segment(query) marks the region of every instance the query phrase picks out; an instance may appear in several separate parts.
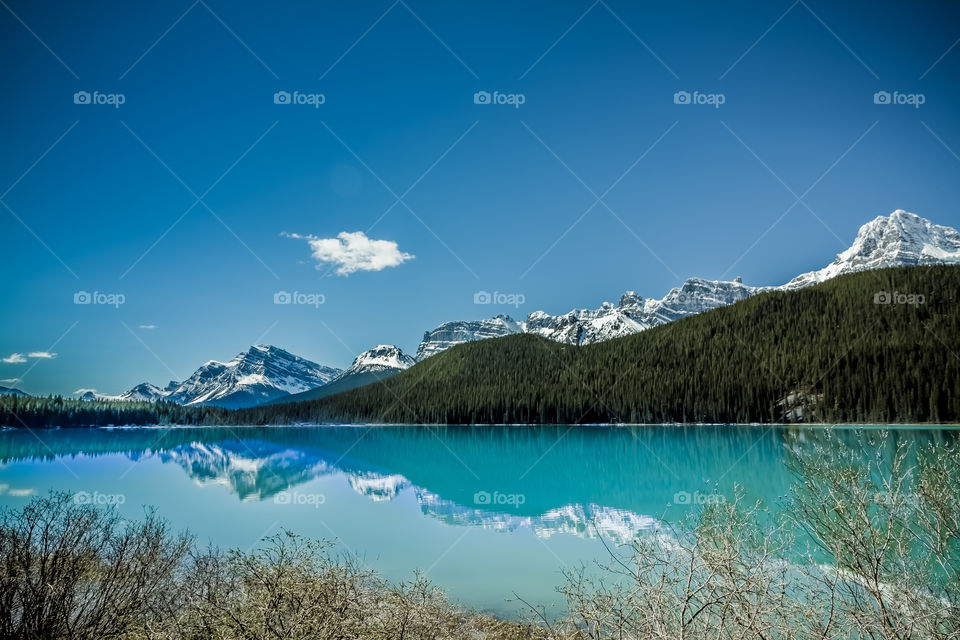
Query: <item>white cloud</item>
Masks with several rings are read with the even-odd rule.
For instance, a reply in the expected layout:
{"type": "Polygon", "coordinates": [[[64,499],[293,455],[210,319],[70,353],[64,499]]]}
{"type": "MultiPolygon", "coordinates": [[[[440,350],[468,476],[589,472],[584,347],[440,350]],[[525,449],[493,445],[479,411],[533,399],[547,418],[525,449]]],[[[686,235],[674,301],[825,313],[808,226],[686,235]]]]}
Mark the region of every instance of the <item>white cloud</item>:
{"type": "Polygon", "coordinates": [[[10,384],[15,384],[20,382],[22,378],[7,378],[5,379],[0,379],[0,382],[10,384]]]}
{"type": "Polygon", "coordinates": [[[28,357],[32,358],[45,359],[50,359],[55,358],[57,354],[44,351],[37,351],[28,353],[28,357]]]}
{"type": "MultiPolygon", "coordinates": [[[[312,252],[312,257],[320,263],[327,263],[337,265],[336,274],[345,276],[358,271],[379,271],[385,268],[397,266],[408,260],[413,259],[414,255],[400,251],[396,242],[387,240],[376,240],[368,238],[362,231],[352,232],[345,231],[338,234],[336,238],[320,238],[316,236],[284,233],[285,237],[307,240],[312,252]]],[[[318,263],[317,268],[322,268],[318,263]]]]}
{"type": "Polygon", "coordinates": [[[96,394],[97,390],[93,388],[80,388],[72,392],[76,395],[82,395],[89,392],[92,393],[96,394]]]}
{"type": "Polygon", "coordinates": [[[2,362],[10,364],[16,364],[25,363],[26,359],[23,354],[17,353],[12,353],[10,356],[0,359],[2,362]]]}
{"type": "Polygon", "coordinates": [[[137,326],[139,327],[137,328],[148,330],[152,330],[157,328],[157,326],[152,324],[142,324],[137,326]]]}

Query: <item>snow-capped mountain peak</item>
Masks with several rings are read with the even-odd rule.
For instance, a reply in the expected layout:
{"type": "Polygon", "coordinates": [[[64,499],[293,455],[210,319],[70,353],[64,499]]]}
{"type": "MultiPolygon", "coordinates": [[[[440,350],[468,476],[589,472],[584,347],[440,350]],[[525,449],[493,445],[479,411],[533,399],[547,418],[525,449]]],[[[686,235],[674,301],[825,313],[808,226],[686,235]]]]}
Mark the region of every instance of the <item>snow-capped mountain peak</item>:
{"type": "Polygon", "coordinates": [[[366,351],[357,356],[350,367],[342,373],[340,377],[345,377],[350,375],[368,372],[377,372],[389,370],[404,370],[414,365],[417,361],[394,345],[388,345],[380,344],[366,351]]]}
{"type": "MultiPolygon", "coordinates": [[[[161,388],[148,382],[143,382],[124,393],[120,395],[118,399],[126,401],[142,401],[151,402],[166,398],[173,389],[169,387],[166,389],[161,388]]],[[[171,385],[180,384],[171,382],[171,385]]]]}
{"type": "Polygon", "coordinates": [[[861,226],[852,245],[837,256],[833,263],[819,270],[801,274],[781,288],[794,289],[818,283],[845,273],[890,267],[951,263],[960,263],[960,234],[956,229],[935,224],[913,213],[898,209],[888,216],[880,216],[861,226]]]}
{"type": "Polygon", "coordinates": [[[188,378],[181,383],[171,382],[167,387],[162,389],[150,383],[143,383],[121,395],[120,399],[153,401],[161,399],[188,405],[211,404],[233,408],[256,405],[286,395],[302,392],[324,385],[341,373],[340,369],[324,366],[294,355],[281,348],[270,345],[254,345],[227,362],[211,360],[202,365],[188,378]]]}

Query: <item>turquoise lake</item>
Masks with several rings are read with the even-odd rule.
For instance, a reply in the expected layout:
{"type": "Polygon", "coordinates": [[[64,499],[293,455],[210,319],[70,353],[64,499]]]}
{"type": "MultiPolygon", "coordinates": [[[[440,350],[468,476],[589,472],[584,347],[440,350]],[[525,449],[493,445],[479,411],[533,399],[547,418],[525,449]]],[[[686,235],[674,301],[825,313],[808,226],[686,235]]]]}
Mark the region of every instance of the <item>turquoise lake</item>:
{"type": "MultiPolygon", "coordinates": [[[[285,530],[334,541],[338,552],[353,554],[367,566],[394,580],[410,579],[417,568],[463,605],[511,617],[524,607],[514,595],[556,614],[564,605],[555,588],[563,583],[563,570],[607,558],[606,546],[624,545],[663,518],[674,522],[698,504],[727,498],[739,484],[750,498],[762,499],[775,510],[794,480],[786,461],[791,448],[825,435],[821,427],[665,426],[624,427],[458,427],[390,426],[76,429],[0,431],[0,506],[21,507],[33,496],[55,489],[72,492],[76,501],[115,505],[125,517],[139,517],[149,505],[178,529],[189,529],[200,543],[250,550],[264,537],[285,530]]],[[[955,440],[958,431],[891,427],[891,442],[906,440],[918,443],[955,440]]],[[[832,437],[855,440],[858,430],[837,428],[832,437]]]]}

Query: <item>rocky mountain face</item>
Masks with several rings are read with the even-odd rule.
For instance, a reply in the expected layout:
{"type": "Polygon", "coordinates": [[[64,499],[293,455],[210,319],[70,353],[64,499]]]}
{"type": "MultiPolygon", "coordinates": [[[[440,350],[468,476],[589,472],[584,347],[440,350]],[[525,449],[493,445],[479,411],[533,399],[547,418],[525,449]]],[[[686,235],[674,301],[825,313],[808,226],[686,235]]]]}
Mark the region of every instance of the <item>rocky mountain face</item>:
{"type": "Polygon", "coordinates": [[[840,275],[869,269],[930,264],[960,263],[960,234],[953,228],[937,225],[915,214],[898,209],[889,216],[880,216],[861,227],[851,247],[837,256],[834,262],[822,269],[803,274],[780,287],[744,285],[739,278],[733,281],[715,281],[692,277],[659,299],[643,297],[632,291],[625,292],[616,305],[605,301],[599,309],[575,309],[563,315],[551,315],[539,310],[529,314],[525,321],[515,322],[506,315],[487,320],[448,322],[425,334],[416,354],[419,360],[462,342],[522,332],[530,332],[567,344],[586,345],[628,335],[691,315],[734,303],[758,293],[775,290],[788,290],[809,286],[840,275]]]}
{"type": "Polygon", "coordinates": [[[417,359],[421,360],[452,346],[469,341],[523,332],[534,333],[566,344],[585,345],[633,334],[640,331],[714,308],[730,304],[771,288],[744,285],[739,279],[729,282],[690,278],[682,286],[672,289],[661,299],[646,299],[632,291],[625,292],[616,305],[606,301],[597,309],[575,309],[563,315],[550,315],[543,311],[536,311],[528,315],[525,321],[517,322],[506,316],[498,316],[489,320],[448,322],[431,332],[426,332],[417,352],[417,359]]]}
{"type": "Polygon", "coordinates": [[[361,386],[384,380],[414,365],[417,361],[394,345],[378,345],[356,357],[351,366],[325,385],[316,387],[303,392],[281,397],[267,402],[267,404],[276,404],[286,402],[299,402],[312,400],[349,390],[361,386]]]}
{"type": "Polygon", "coordinates": [[[305,391],[324,385],[343,373],[340,369],[324,366],[294,355],[277,347],[256,345],[227,362],[210,361],[201,366],[191,377],[181,383],[173,382],[163,389],[149,383],[143,383],[121,395],[121,399],[165,400],[187,405],[200,405],[207,404],[232,408],[254,406],[280,397],[305,391]]]}
{"type": "Polygon", "coordinates": [[[616,306],[606,301],[598,310],[577,309],[560,316],[552,316],[541,311],[531,313],[523,324],[527,332],[534,333],[563,343],[581,345],[590,344],[628,335],[691,315],[739,301],[768,288],[746,286],[738,280],[730,282],[704,280],[700,278],[690,278],[682,286],[673,289],[661,299],[646,299],[632,291],[625,292],[616,306]]]}
{"type": "Polygon", "coordinates": [[[380,344],[357,356],[349,368],[341,373],[339,378],[370,372],[379,372],[395,370],[399,371],[406,369],[415,364],[416,360],[394,345],[384,345],[380,344]]]}
{"type": "Polygon", "coordinates": [[[862,226],[852,246],[837,256],[833,263],[819,270],[801,274],[780,288],[785,289],[794,289],[815,284],[845,273],[889,267],[960,263],[960,234],[956,229],[935,224],[915,214],[899,209],[888,216],[880,216],[862,226]]]}
{"type": "Polygon", "coordinates": [[[171,381],[166,387],[162,388],[147,382],[142,383],[128,391],[120,395],[117,399],[128,401],[140,401],[153,402],[167,397],[181,384],[176,381],[171,381]]]}
{"type": "Polygon", "coordinates": [[[432,331],[425,332],[416,354],[416,360],[419,361],[457,344],[474,340],[497,337],[524,332],[523,326],[507,315],[498,315],[493,318],[473,321],[455,321],[442,324],[432,331]]]}

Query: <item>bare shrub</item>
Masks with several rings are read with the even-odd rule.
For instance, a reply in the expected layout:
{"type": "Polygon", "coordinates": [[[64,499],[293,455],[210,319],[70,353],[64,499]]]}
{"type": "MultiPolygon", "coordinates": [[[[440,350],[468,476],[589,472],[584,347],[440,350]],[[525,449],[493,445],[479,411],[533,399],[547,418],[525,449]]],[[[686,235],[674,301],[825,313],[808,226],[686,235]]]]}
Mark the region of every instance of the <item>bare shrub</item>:
{"type": "Polygon", "coordinates": [[[627,557],[612,551],[613,562],[604,566],[600,578],[584,568],[568,574],[568,585],[561,590],[567,598],[569,611],[568,632],[579,638],[640,638],[663,639],[703,638],[754,638],[777,637],[772,631],[781,627],[788,613],[785,600],[787,573],[785,565],[778,561],[789,538],[782,528],[764,526],[760,504],[746,504],[739,491],[731,501],[709,505],[674,527],[666,526],[637,539],[630,545],[627,557]]]}
{"type": "Polygon", "coordinates": [[[960,455],[954,445],[930,445],[918,452],[880,432],[864,433],[854,447],[825,432],[824,437],[789,443],[788,462],[797,477],[784,513],[776,518],[759,504],[748,504],[740,491],[729,502],[704,506],[675,526],[664,526],[633,541],[626,557],[615,551],[599,575],[584,568],[570,573],[563,591],[568,603],[568,618],[560,629],[571,637],[595,640],[636,638],[823,639],[960,639],[960,455]]]}
{"type": "Polygon", "coordinates": [[[29,639],[52,638],[88,639],[115,638],[169,615],[177,569],[190,543],[184,535],[171,535],[165,523],[149,512],[143,522],[123,522],[114,511],[76,504],[69,493],[53,493],[48,496],[34,499],[20,512],[5,511],[0,517],[0,637],[29,639]]]}

